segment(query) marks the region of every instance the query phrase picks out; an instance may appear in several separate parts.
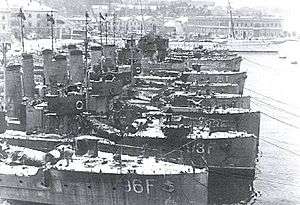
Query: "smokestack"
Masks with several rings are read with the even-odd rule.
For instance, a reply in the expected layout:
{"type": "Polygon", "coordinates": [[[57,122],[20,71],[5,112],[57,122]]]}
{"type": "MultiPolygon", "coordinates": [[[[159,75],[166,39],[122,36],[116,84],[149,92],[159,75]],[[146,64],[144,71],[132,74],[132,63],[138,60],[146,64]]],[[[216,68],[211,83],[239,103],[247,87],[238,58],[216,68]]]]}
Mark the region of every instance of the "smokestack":
{"type": "Polygon", "coordinates": [[[114,45],[104,45],[103,48],[103,56],[106,58],[110,58],[114,65],[115,65],[116,59],[116,46],[114,45]]]}
{"type": "Polygon", "coordinates": [[[62,55],[56,55],[52,61],[52,72],[50,76],[50,82],[51,84],[56,83],[66,84],[68,80],[67,65],[67,60],[66,56],[62,55]]]}
{"type": "Polygon", "coordinates": [[[33,98],[34,96],[34,86],[35,88],[34,81],[34,75],[33,71],[34,67],[33,62],[33,56],[30,54],[23,53],[22,55],[23,59],[22,59],[23,77],[23,82],[24,96],[28,97],[29,98],[33,98]]]}
{"type": "Polygon", "coordinates": [[[22,88],[21,77],[21,73],[20,68],[21,70],[21,65],[10,65],[6,67],[5,72],[5,97],[6,109],[9,117],[19,117],[20,112],[20,106],[22,102],[22,88]]]}
{"type": "Polygon", "coordinates": [[[50,84],[50,77],[52,68],[52,64],[53,54],[52,50],[48,49],[46,49],[42,51],[43,59],[44,68],[45,84],[48,85],[50,84]]]}
{"type": "Polygon", "coordinates": [[[102,47],[100,46],[92,46],[91,49],[91,66],[93,70],[94,66],[98,65],[100,62],[102,54],[102,47]]]}
{"type": "Polygon", "coordinates": [[[84,80],[85,75],[84,72],[84,67],[82,55],[82,51],[80,50],[72,50],[69,52],[70,58],[69,56],[70,70],[70,80],[72,84],[78,83],[79,82],[83,82],[84,80]]]}

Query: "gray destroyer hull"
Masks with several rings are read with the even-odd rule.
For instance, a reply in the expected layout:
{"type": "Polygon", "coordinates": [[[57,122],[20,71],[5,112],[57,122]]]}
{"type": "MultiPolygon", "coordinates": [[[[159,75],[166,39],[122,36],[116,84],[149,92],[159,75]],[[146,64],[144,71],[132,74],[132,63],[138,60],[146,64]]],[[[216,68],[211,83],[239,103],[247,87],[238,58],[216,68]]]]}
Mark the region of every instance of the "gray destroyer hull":
{"type": "Polygon", "coordinates": [[[206,172],[195,174],[154,175],[120,174],[88,173],[84,172],[52,170],[44,171],[40,170],[35,176],[30,176],[0,175],[0,194],[2,199],[13,201],[19,201],[43,204],[64,205],[137,205],[143,204],[148,205],[176,204],[181,205],[192,204],[207,204],[208,196],[207,186],[208,180],[208,175],[206,172]]]}

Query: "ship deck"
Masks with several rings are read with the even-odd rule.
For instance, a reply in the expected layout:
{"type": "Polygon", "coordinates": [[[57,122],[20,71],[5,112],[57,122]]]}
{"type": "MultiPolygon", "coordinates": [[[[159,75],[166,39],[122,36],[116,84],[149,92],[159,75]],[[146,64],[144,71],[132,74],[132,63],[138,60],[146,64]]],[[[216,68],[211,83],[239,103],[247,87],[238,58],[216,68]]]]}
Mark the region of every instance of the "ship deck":
{"type": "Polygon", "coordinates": [[[207,74],[218,75],[231,75],[246,74],[246,72],[242,71],[235,72],[231,71],[220,71],[213,70],[209,71],[193,71],[183,72],[184,75],[198,75],[205,74],[209,75],[207,74]]]}
{"type": "Polygon", "coordinates": [[[54,167],[59,170],[78,171],[82,172],[105,173],[118,174],[131,173],[143,175],[163,175],[189,173],[202,173],[206,172],[206,169],[194,169],[190,166],[161,161],[157,160],[153,157],[145,158],[133,157],[135,156],[122,155],[122,162],[114,159],[114,154],[110,153],[102,152],[98,152],[99,157],[95,158],[83,157],[73,157],[68,167],[66,160],[59,160],[54,167]]]}
{"type": "Polygon", "coordinates": [[[24,176],[33,176],[37,174],[39,169],[41,168],[37,167],[24,165],[9,165],[3,162],[0,162],[0,174],[3,175],[7,175],[24,176]]]}
{"type": "Polygon", "coordinates": [[[212,95],[198,95],[197,92],[178,91],[176,91],[170,96],[179,96],[190,97],[188,96],[193,97],[197,97],[205,99],[210,98],[238,98],[245,97],[243,98],[249,97],[251,96],[247,96],[238,94],[232,94],[220,93],[222,94],[217,93],[212,95]]]}
{"type": "MultiPolygon", "coordinates": [[[[17,162],[12,163],[9,158],[4,162],[0,162],[0,174],[3,175],[29,176],[33,176],[37,174],[39,169],[52,169],[68,171],[73,171],[95,173],[122,174],[132,173],[140,175],[169,175],[187,173],[204,173],[208,170],[195,168],[191,166],[181,164],[177,164],[158,160],[154,157],[143,158],[132,156],[124,155],[123,154],[119,160],[114,159],[115,155],[112,153],[98,151],[98,157],[78,156],[74,155],[68,159],[68,163],[66,159],[61,159],[55,165],[33,166],[17,164],[17,162]]],[[[11,146],[12,150],[15,146],[11,146]]]]}
{"type": "Polygon", "coordinates": [[[171,106],[167,106],[163,109],[167,110],[167,109],[171,108],[174,113],[178,112],[182,113],[191,112],[199,113],[212,114],[216,113],[219,114],[231,114],[244,113],[248,113],[255,112],[250,109],[238,108],[215,108],[207,110],[202,109],[204,108],[198,107],[181,107],[171,106]]]}
{"type": "MultiPolygon", "coordinates": [[[[203,130],[202,127],[193,127],[192,131],[191,132],[187,137],[189,139],[218,139],[239,138],[244,138],[249,137],[247,138],[255,137],[254,135],[245,133],[245,132],[232,131],[220,132],[215,132],[211,133],[207,130],[203,130]]],[[[162,128],[163,125],[161,120],[159,119],[154,119],[151,124],[148,124],[147,128],[138,132],[134,134],[129,134],[128,137],[138,137],[157,138],[167,138],[167,136],[163,133],[162,128]]],[[[178,125],[168,125],[169,129],[170,128],[178,129],[178,125]]]]}

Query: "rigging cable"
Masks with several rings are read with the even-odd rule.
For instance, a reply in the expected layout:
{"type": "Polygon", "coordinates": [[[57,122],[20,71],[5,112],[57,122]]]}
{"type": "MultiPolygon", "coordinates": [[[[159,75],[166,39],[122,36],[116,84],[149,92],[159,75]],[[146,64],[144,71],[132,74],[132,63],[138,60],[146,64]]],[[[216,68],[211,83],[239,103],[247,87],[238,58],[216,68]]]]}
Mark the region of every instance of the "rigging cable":
{"type": "Polygon", "coordinates": [[[283,112],[287,114],[291,115],[295,117],[298,117],[299,119],[300,115],[296,114],[282,108],[278,107],[275,106],[266,102],[255,97],[252,97],[251,101],[252,102],[255,103],[255,102],[252,101],[253,100],[257,101],[256,103],[262,104],[265,104],[261,106],[264,106],[269,107],[277,110],[278,111],[283,112]]]}
{"type": "Polygon", "coordinates": [[[251,92],[261,96],[269,99],[278,103],[293,107],[298,108],[300,108],[300,107],[296,106],[297,105],[292,105],[277,99],[273,98],[269,96],[267,96],[258,92],[245,87],[245,90],[247,90],[251,92]]]}
{"type": "Polygon", "coordinates": [[[279,145],[264,139],[261,138],[259,139],[265,142],[278,148],[286,151],[296,156],[300,157],[300,154],[291,150],[288,149],[279,145]]]}
{"type": "Polygon", "coordinates": [[[258,63],[245,57],[243,57],[243,60],[247,61],[258,66],[267,68],[268,69],[274,71],[275,69],[269,66],[258,63]]]}
{"type": "MultiPolygon", "coordinates": [[[[296,125],[292,124],[288,122],[286,122],[275,117],[268,114],[264,112],[260,111],[262,114],[268,117],[281,123],[287,125],[296,129],[299,129],[300,131],[300,127],[296,125]]],[[[259,105],[252,101],[252,103],[259,107],[260,107],[259,105]]]]}

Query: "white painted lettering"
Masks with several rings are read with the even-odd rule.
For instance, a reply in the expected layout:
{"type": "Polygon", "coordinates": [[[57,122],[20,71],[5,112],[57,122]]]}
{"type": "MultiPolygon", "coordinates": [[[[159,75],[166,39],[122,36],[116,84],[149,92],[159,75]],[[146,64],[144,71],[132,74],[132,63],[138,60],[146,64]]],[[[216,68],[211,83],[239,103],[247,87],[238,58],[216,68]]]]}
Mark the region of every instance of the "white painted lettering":
{"type": "Polygon", "coordinates": [[[196,152],[199,154],[204,154],[205,153],[204,144],[200,143],[197,143],[197,147],[196,152]]]}
{"type": "Polygon", "coordinates": [[[146,179],[146,188],[147,194],[150,194],[150,187],[153,187],[154,186],[153,182],[156,180],[152,179],[146,179]]]}
{"type": "Polygon", "coordinates": [[[124,184],[124,191],[126,192],[130,192],[131,190],[131,185],[129,180],[126,180],[126,184],[124,184]]]}
{"type": "Polygon", "coordinates": [[[138,193],[139,194],[143,192],[143,190],[142,181],[137,179],[134,179],[132,183],[132,185],[134,192],[138,193]]]}

